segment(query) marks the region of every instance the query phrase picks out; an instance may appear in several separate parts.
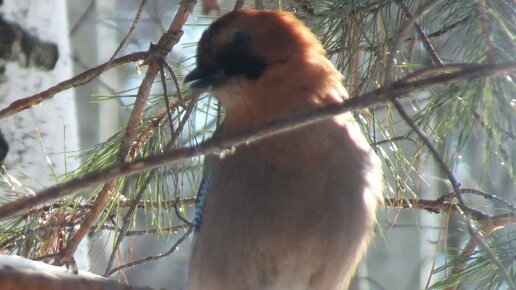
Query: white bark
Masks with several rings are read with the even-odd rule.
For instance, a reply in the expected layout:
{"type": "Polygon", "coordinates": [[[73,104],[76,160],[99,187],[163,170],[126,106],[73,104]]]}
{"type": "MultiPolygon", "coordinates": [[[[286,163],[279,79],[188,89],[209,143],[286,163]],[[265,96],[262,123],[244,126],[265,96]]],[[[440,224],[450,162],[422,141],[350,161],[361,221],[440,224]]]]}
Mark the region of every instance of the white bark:
{"type": "MultiPolygon", "coordinates": [[[[59,94],[38,106],[28,109],[0,122],[2,132],[9,145],[10,149],[4,162],[8,174],[31,188],[35,191],[47,185],[53,184],[63,179],[62,174],[74,169],[79,165],[79,160],[75,156],[79,148],[74,91],[69,90],[59,94]]],[[[42,40],[57,43],[59,52],[59,58],[55,68],[50,71],[43,71],[33,68],[22,68],[16,63],[8,63],[6,69],[5,82],[0,85],[0,104],[2,108],[15,100],[35,94],[72,76],[70,53],[69,33],[66,1],[62,0],[36,1],[20,0],[18,1],[5,1],[2,9],[4,16],[8,21],[16,23],[33,35],[42,40]]],[[[87,249],[84,242],[75,255],[80,269],[89,269],[89,262],[87,258],[87,249]]]]}

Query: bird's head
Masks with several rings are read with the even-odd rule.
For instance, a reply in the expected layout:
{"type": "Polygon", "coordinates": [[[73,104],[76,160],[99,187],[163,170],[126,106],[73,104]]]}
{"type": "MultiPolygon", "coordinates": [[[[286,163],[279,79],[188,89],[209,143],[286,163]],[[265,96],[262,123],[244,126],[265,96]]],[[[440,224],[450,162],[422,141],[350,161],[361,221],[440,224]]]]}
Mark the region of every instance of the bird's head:
{"type": "Polygon", "coordinates": [[[197,66],[185,77],[185,82],[190,82],[193,88],[205,88],[212,87],[215,95],[227,110],[227,122],[243,127],[255,126],[287,114],[310,110],[315,107],[342,100],[347,95],[341,84],[342,77],[325,56],[325,51],[315,35],[299,20],[290,13],[273,11],[248,11],[232,11],[211,24],[199,41],[197,55],[197,66]]]}

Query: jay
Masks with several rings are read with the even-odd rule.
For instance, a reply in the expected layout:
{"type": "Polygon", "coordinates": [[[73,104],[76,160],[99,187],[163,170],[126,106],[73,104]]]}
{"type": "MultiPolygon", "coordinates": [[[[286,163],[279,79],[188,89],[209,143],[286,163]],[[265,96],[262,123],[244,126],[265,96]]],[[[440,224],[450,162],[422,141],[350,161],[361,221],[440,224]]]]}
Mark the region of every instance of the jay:
{"type": "MultiPolygon", "coordinates": [[[[376,209],[380,205],[383,180],[379,158],[373,152],[352,115],[345,113],[323,121],[269,137],[238,147],[229,154],[207,156],[198,198],[194,223],[195,231],[188,281],[188,290],[322,289],[347,289],[372,236],[376,209]]],[[[197,65],[184,79],[195,88],[210,88],[225,110],[227,116],[215,133],[218,137],[233,134],[285,117],[310,111],[329,104],[340,103],[349,96],[342,85],[343,78],[328,59],[322,46],[314,34],[290,13],[269,11],[235,11],[225,15],[210,25],[198,42],[197,65]]]]}

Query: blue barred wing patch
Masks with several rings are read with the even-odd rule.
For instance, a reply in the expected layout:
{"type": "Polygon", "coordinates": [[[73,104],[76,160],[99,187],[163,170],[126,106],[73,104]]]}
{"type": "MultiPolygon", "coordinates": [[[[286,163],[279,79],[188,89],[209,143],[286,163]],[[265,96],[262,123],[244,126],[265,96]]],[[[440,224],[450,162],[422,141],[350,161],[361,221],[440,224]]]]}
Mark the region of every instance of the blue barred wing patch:
{"type": "Polygon", "coordinates": [[[204,206],[205,198],[211,178],[212,178],[212,173],[209,169],[207,172],[205,172],[199,188],[197,197],[196,202],[196,208],[193,222],[194,230],[198,231],[200,227],[202,222],[203,214],[203,210],[204,206]]]}

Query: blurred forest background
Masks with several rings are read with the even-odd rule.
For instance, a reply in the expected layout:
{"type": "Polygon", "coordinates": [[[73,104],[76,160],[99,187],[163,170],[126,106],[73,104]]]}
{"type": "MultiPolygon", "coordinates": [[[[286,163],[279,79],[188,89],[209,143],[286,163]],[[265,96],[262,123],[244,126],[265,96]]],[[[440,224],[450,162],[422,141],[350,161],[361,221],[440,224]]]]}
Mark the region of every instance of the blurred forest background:
{"type": "MultiPolygon", "coordinates": [[[[296,13],[320,38],[330,58],[346,77],[345,84],[352,97],[359,97],[374,90],[396,84],[442,77],[442,84],[413,91],[394,102],[388,101],[353,113],[383,162],[386,181],[386,208],[380,210],[376,237],[354,280],[352,289],[511,289],[516,281],[516,213],[515,209],[516,111],[515,57],[516,5],[513,0],[445,1],[384,0],[296,1],[222,1],[220,10],[202,14],[201,4],[194,1],[73,1],[55,0],[42,2],[24,1],[5,1],[0,8],[0,155],[3,159],[0,206],[23,196],[32,196],[51,185],[68,181],[114,165],[188,146],[195,146],[209,139],[224,113],[211,94],[194,92],[182,84],[182,79],[194,64],[196,43],[204,29],[217,17],[241,4],[244,9],[280,9],[296,13]],[[74,79],[45,96],[45,101],[21,112],[7,110],[13,101],[39,93],[82,72],[84,77],[74,79]],[[166,57],[153,54],[151,42],[173,50],[166,57]],[[415,127],[422,129],[426,137],[416,134],[415,127]],[[56,63],[37,62],[55,57],[56,63]],[[105,67],[87,73],[92,68],[105,63],[105,67]],[[446,166],[436,161],[436,156],[442,156],[446,166]],[[458,76],[451,82],[446,81],[446,75],[458,76]],[[432,153],[425,141],[431,143],[436,151],[432,153]]],[[[130,177],[103,180],[104,184],[84,190],[66,199],[45,203],[0,220],[0,254],[22,256],[55,264],[76,264],[78,268],[134,285],[170,289],[184,289],[191,235],[189,222],[193,215],[196,192],[201,178],[203,156],[197,156],[171,165],[143,171],[130,177]]]]}

